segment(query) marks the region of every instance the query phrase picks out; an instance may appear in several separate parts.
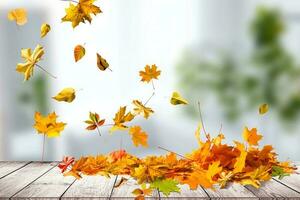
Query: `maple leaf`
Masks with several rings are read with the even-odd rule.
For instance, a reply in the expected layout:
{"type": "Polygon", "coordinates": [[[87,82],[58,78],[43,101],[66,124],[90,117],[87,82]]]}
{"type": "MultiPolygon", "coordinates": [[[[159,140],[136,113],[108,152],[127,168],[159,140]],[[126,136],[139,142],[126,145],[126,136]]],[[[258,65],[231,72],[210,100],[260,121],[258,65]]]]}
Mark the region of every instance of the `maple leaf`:
{"type": "Polygon", "coordinates": [[[236,173],[240,172],[244,169],[245,165],[246,158],[247,154],[247,150],[246,152],[244,144],[237,142],[235,142],[236,146],[237,146],[236,148],[240,151],[240,155],[236,158],[236,161],[234,165],[234,169],[233,172],[236,173]]]}
{"type": "Polygon", "coordinates": [[[15,23],[20,26],[26,24],[27,22],[27,13],[26,9],[22,8],[16,8],[18,9],[14,9],[10,11],[9,12],[7,16],[9,20],[17,22],[15,23]]]}
{"type": "Polygon", "coordinates": [[[267,166],[264,166],[262,165],[253,171],[248,172],[244,174],[243,179],[240,180],[241,184],[246,185],[251,185],[257,188],[259,188],[261,184],[260,182],[262,181],[266,181],[271,179],[271,176],[269,172],[272,170],[267,166]]]}
{"type": "Polygon", "coordinates": [[[74,48],[74,56],[75,62],[77,62],[82,59],[85,55],[85,49],[84,47],[80,45],[76,45],[74,48]]]}
{"type": "Polygon", "coordinates": [[[166,196],[169,196],[171,192],[180,192],[180,188],[176,185],[178,185],[178,182],[174,180],[170,179],[158,179],[150,183],[150,187],[156,189],[157,189],[161,192],[166,196]]]}
{"type": "Polygon", "coordinates": [[[99,114],[90,112],[89,115],[89,120],[87,120],[84,122],[88,124],[89,125],[85,128],[88,130],[93,130],[97,129],[97,130],[99,134],[100,135],[101,135],[99,130],[98,127],[103,125],[105,123],[105,119],[100,119],[100,118],[99,114]]]}
{"type": "Polygon", "coordinates": [[[161,73],[161,71],[159,70],[157,70],[157,66],[154,64],[153,66],[152,64],[150,68],[150,65],[146,65],[145,67],[145,71],[140,71],[139,74],[142,78],[141,81],[149,83],[152,79],[158,79],[158,77],[161,73]]]}
{"type": "Polygon", "coordinates": [[[259,110],[259,114],[263,115],[263,114],[267,113],[269,108],[268,104],[262,104],[261,106],[260,104],[259,110]]]}
{"type": "Polygon", "coordinates": [[[153,189],[151,188],[146,186],[146,184],[141,184],[141,188],[134,189],[132,192],[132,194],[136,195],[135,200],[144,200],[145,198],[145,196],[149,196],[153,193],[153,189]]]}
{"type": "Polygon", "coordinates": [[[57,122],[57,116],[55,112],[51,113],[45,117],[44,117],[38,112],[36,112],[34,117],[35,121],[34,127],[37,131],[40,134],[44,134],[48,137],[56,137],[60,136],[60,132],[63,131],[66,124],[67,123],[57,122]]]}
{"type": "Polygon", "coordinates": [[[258,145],[258,141],[262,139],[263,136],[258,134],[256,128],[252,128],[250,131],[247,127],[245,127],[243,133],[243,139],[250,145],[258,145]]]}
{"type": "Polygon", "coordinates": [[[173,105],[187,105],[188,103],[188,101],[181,96],[178,92],[174,92],[173,91],[172,96],[170,100],[170,103],[173,105]]]}
{"type": "Polygon", "coordinates": [[[129,127],[123,124],[130,121],[133,119],[134,119],[134,115],[130,112],[126,113],[126,106],[122,107],[120,107],[119,111],[116,113],[114,119],[113,118],[114,123],[113,127],[110,129],[110,133],[111,132],[118,130],[125,130],[129,127]]]}
{"type": "Polygon", "coordinates": [[[213,183],[213,177],[221,172],[222,172],[222,167],[220,165],[220,161],[216,161],[210,164],[206,173],[208,180],[213,183]]]}
{"type": "Polygon", "coordinates": [[[93,5],[93,2],[94,4],[95,0],[79,0],[79,3],[76,5],[70,3],[69,7],[65,9],[66,15],[62,18],[62,22],[66,22],[67,21],[72,22],[72,27],[74,28],[79,25],[80,22],[85,23],[86,19],[90,24],[92,20],[91,14],[93,14],[96,16],[97,14],[102,12],[98,6],[93,5]]]}
{"type": "Polygon", "coordinates": [[[62,171],[60,172],[64,173],[71,164],[75,161],[74,157],[69,156],[65,156],[61,162],[60,162],[58,166],[62,171]]]}
{"type": "Polygon", "coordinates": [[[134,144],[136,147],[140,145],[146,147],[148,146],[147,139],[148,141],[148,137],[147,133],[142,130],[140,126],[134,126],[129,129],[129,132],[132,137],[132,140],[134,144]]]}
{"type": "Polygon", "coordinates": [[[142,104],[142,102],[137,100],[133,100],[132,104],[133,103],[135,105],[134,112],[133,114],[135,115],[139,115],[139,114],[143,115],[145,119],[149,119],[147,118],[151,115],[149,114],[153,114],[154,112],[150,107],[146,107],[146,106],[142,104]]]}
{"type": "Polygon", "coordinates": [[[63,90],[59,92],[56,96],[52,97],[54,99],[58,101],[62,101],[70,103],[74,100],[76,96],[75,93],[75,89],[71,88],[64,88],[63,90]]]}
{"type": "Polygon", "coordinates": [[[110,153],[110,156],[113,160],[114,161],[120,160],[121,159],[127,155],[127,154],[126,150],[122,149],[116,151],[114,151],[110,153]]]}
{"type": "Polygon", "coordinates": [[[205,188],[212,188],[212,184],[213,185],[209,179],[208,179],[205,171],[198,169],[196,170],[194,170],[186,179],[181,182],[187,184],[188,184],[190,188],[190,189],[194,190],[198,188],[198,186],[201,186],[205,188]]]}
{"type": "Polygon", "coordinates": [[[34,66],[41,60],[43,55],[44,55],[44,50],[42,46],[38,44],[32,53],[30,48],[24,49],[21,50],[21,57],[24,59],[25,63],[18,63],[16,68],[16,72],[17,71],[21,73],[24,73],[24,81],[26,81],[30,79],[30,78],[33,74],[34,66]]]}
{"type": "Polygon", "coordinates": [[[40,30],[41,28],[40,33],[41,38],[45,37],[51,29],[50,25],[45,23],[43,25],[42,23],[40,30]]]}

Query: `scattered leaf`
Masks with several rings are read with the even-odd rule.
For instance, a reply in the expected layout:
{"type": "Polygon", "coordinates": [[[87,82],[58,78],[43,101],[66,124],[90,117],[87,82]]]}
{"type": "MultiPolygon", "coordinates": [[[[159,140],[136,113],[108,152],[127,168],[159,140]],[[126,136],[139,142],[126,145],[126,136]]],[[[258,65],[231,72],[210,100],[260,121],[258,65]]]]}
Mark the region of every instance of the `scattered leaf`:
{"type": "Polygon", "coordinates": [[[126,130],[128,128],[124,123],[131,121],[133,118],[134,120],[134,115],[130,112],[126,113],[126,106],[122,107],[120,107],[119,111],[115,114],[115,118],[113,119],[114,123],[113,127],[110,129],[110,133],[111,132],[118,130],[126,130]]]}
{"type": "Polygon", "coordinates": [[[188,104],[188,101],[181,96],[178,92],[173,92],[172,96],[170,100],[170,103],[173,105],[179,105],[184,104],[184,105],[188,104]]]}
{"type": "Polygon", "coordinates": [[[18,9],[14,9],[10,11],[9,12],[7,16],[10,21],[15,21],[17,25],[21,26],[26,24],[27,22],[27,13],[26,9],[22,8],[16,8],[18,9]]]}
{"type": "Polygon", "coordinates": [[[180,192],[180,188],[176,185],[178,185],[178,182],[174,180],[170,179],[158,179],[151,183],[150,182],[150,187],[156,189],[157,189],[161,192],[166,196],[169,196],[171,192],[180,192]]]}
{"type": "Polygon", "coordinates": [[[150,68],[150,65],[146,65],[145,67],[145,71],[140,71],[139,74],[142,78],[141,81],[149,83],[152,79],[158,79],[158,77],[161,73],[161,71],[159,70],[157,70],[157,66],[154,64],[153,66],[152,64],[150,68]]]}
{"type": "Polygon", "coordinates": [[[70,156],[65,156],[61,162],[60,162],[58,166],[62,171],[60,172],[64,173],[67,169],[75,160],[75,158],[70,156]]]}
{"type": "Polygon", "coordinates": [[[33,74],[34,66],[41,60],[43,55],[44,55],[44,50],[42,46],[38,44],[32,53],[30,48],[21,50],[21,57],[24,59],[25,63],[18,63],[16,67],[16,71],[22,73],[24,73],[24,81],[26,81],[30,79],[30,78],[33,74]]]}
{"type": "Polygon", "coordinates": [[[257,133],[257,129],[256,128],[252,128],[250,131],[247,127],[245,127],[243,133],[243,139],[250,145],[258,145],[258,142],[262,139],[262,135],[260,135],[257,133]]]}
{"type": "Polygon", "coordinates": [[[40,29],[40,32],[41,38],[45,37],[51,29],[50,25],[45,23],[43,24],[42,25],[40,29]]]}
{"type": "Polygon", "coordinates": [[[105,123],[105,119],[100,119],[100,118],[99,114],[90,112],[89,115],[89,120],[87,120],[84,122],[88,124],[89,125],[85,128],[88,130],[93,130],[98,129],[96,130],[100,133],[98,134],[101,135],[99,129],[97,128],[101,126],[105,123]]]}
{"type": "Polygon", "coordinates": [[[132,137],[132,140],[134,144],[136,147],[140,145],[144,147],[148,147],[148,142],[147,144],[148,137],[147,133],[142,130],[140,126],[134,126],[129,129],[129,132],[132,137]]]}
{"type": "Polygon", "coordinates": [[[109,66],[108,62],[102,57],[101,56],[101,55],[97,53],[96,56],[97,54],[97,66],[101,71],[105,71],[109,66]]]}
{"type": "Polygon", "coordinates": [[[77,62],[82,59],[85,55],[85,49],[84,47],[80,45],[76,45],[74,49],[74,56],[75,62],[77,62]]]}
{"type": "Polygon", "coordinates": [[[259,114],[263,115],[263,114],[267,113],[269,108],[268,104],[262,104],[261,106],[260,104],[259,110],[259,114]]]}
{"type": "Polygon", "coordinates": [[[135,105],[134,112],[133,114],[135,115],[139,115],[139,114],[143,115],[145,119],[149,119],[147,118],[151,115],[149,114],[153,114],[154,112],[150,107],[146,107],[146,106],[142,104],[142,102],[137,100],[133,100],[132,104],[133,103],[135,105]]]}
{"type": "Polygon", "coordinates": [[[56,96],[52,97],[54,99],[58,101],[62,101],[70,103],[74,100],[76,96],[75,93],[75,89],[71,88],[64,88],[63,90],[59,92],[56,96]]]}

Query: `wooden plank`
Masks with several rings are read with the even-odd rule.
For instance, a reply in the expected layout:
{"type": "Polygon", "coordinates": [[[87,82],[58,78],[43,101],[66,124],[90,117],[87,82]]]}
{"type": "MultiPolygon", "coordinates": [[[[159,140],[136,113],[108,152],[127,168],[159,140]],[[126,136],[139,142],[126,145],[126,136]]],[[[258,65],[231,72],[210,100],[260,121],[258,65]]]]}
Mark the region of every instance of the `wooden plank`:
{"type": "Polygon", "coordinates": [[[55,167],[49,171],[44,175],[29,185],[20,192],[14,196],[12,197],[15,198],[55,198],[59,199],[75,180],[75,178],[70,176],[65,177],[63,175],[58,167],[55,167]]]}
{"type": "Polygon", "coordinates": [[[75,183],[71,185],[67,191],[63,194],[62,199],[67,199],[74,198],[78,199],[82,198],[86,198],[93,199],[93,198],[98,199],[107,199],[110,195],[115,179],[115,177],[108,178],[101,176],[84,176],[80,179],[75,181],[75,183]]]}
{"type": "Polygon", "coordinates": [[[9,162],[1,161],[0,164],[0,179],[15,171],[20,169],[26,165],[30,163],[31,162],[9,162]]]}
{"type": "Polygon", "coordinates": [[[57,163],[52,163],[54,162],[48,163],[44,162],[44,163],[37,162],[33,162],[18,170],[1,179],[0,180],[0,198],[6,198],[11,197],[20,191],[25,187],[37,179],[45,173],[57,165],[57,163]]]}
{"type": "MultiPolygon", "coordinates": [[[[111,197],[111,200],[116,200],[122,198],[122,200],[125,199],[132,199],[135,197],[132,193],[133,190],[139,188],[141,188],[140,187],[134,179],[129,177],[130,176],[118,176],[116,183],[123,177],[127,178],[128,180],[124,183],[118,187],[113,189],[111,197]]],[[[157,190],[155,190],[152,195],[152,196],[147,197],[147,199],[159,199],[159,195],[157,190]]]]}
{"type": "Polygon", "coordinates": [[[300,193],[297,192],[274,180],[271,179],[270,181],[263,182],[260,188],[258,189],[252,186],[244,186],[256,195],[257,197],[262,198],[300,198],[300,193]]]}
{"type": "Polygon", "coordinates": [[[164,195],[164,194],[160,192],[160,197],[162,198],[175,199],[179,198],[183,200],[203,199],[209,199],[209,197],[202,187],[200,187],[196,190],[190,190],[189,186],[186,184],[182,185],[178,185],[178,186],[180,189],[180,193],[172,192],[168,197],[164,195]]]}
{"type": "Polygon", "coordinates": [[[244,199],[249,199],[253,200],[254,199],[258,199],[253,193],[248,190],[243,186],[237,183],[233,183],[226,188],[222,189],[215,187],[215,190],[209,189],[205,189],[206,193],[207,192],[211,199],[220,199],[224,198],[229,199],[235,199],[239,198],[244,199]]]}
{"type": "MultiPolygon", "coordinates": [[[[300,175],[298,174],[292,174],[294,175],[287,176],[280,180],[281,179],[275,178],[273,178],[277,181],[295,190],[300,193],[300,175]]],[[[300,167],[298,164],[297,169],[298,167],[297,172],[298,173],[300,173],[300,167]]]]}

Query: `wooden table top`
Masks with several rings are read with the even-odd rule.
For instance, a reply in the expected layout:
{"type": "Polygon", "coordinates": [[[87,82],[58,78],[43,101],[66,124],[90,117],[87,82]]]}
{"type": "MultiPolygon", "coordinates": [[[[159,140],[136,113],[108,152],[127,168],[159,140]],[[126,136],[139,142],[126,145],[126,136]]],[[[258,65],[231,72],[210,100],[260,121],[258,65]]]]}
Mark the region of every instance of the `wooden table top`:
{"type": "MultiPolygon", "coordinates": [[[[11,198],[58,198],[56,199],[75,198],[119,199],[122,198],[133,199],[132,191],[139,187],[133,179],[126,182],[120,187],[114,188],[114,184],[121,178],[116,176],[109,179],[101,176],[86,176],[79,180],[72,177],[64,177],[57,166],[58,162],[0,162],[0,199],[11,198]]],[[[189,190],[187,185],[181,186],[181,193],[171,193],[168,199],[182,198],[185,199],[256,199],[269,198],[281,198],[300,199],[300,175],[292,175],[281,180],[273,179],[263,184],[261,188],[257,189],[251,186],[242,186],[238,184],[234,184],[225,189],[218,189],[214,190],[208,189],[204,189],[200,187],[196,190],[189,190]]],[[[157,190],[150,199],[160,199],[167,198],[157,190]]]]}

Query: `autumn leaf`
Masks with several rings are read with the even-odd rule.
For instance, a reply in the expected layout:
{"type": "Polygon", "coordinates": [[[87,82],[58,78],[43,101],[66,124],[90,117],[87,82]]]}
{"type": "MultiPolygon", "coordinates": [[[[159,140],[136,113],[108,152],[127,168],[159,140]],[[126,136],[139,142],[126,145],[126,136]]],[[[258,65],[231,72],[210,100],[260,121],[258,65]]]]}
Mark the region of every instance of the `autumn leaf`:
{"type": "Polygon", "coordinates": [[[76,96],[75,93],[75,89],[71,88],[65,88],[59,92],[56,96],[52,97],[54,99],[61,102],[62,101],[70,103],[74,100],[76,96]]]}
{"type": "Polygon", "coordinates": [[[24,73],[24,81],[26,81],[30,79],[30,78],[33,74],[34,66],[41,60],[43,55],[44,55],[44,50],[42,46],[41,45],[37,45],[33,52],[29,48],[27,49],[22,49],[21,52],[21,56],[24,60],[26,62],[22,63],[18,63],[16,67],[16,71],[22,73],[24,73]]]}
{"type": "Polygon", "coordinates": [[[171,192],[180,192],[180,188],[176,185],[178,185],[178,182],[174,180],[170,179],[158,179],[151,183],[150,182],[150,187],[154,189],[158,189],[161,192],[166,196],[169,196],[171,192]]]}
{"type": "Polygon", "coordinates": [[[74,48],[74,56],[75,62],[77,62],[82,59],[85,55],[85,49],[84,47],[80,45],[76,45],[74,48]]]}
{"type": "Polygon", "coordinates": [[[127,152],[123,149],[119,149],[121,150],[114,151],[110,153],[110,157],[111,157],[113,161],[116,161],[121,159],[127,155],[127,152]]]}
{"type": "Polygon", "coordinates": [[[84,122],[88,124],[89,125],[85,128],[88,130],[93,130],[97,129],[97,130],[99,134],[100,135],[101,135],[99,129],[97,128],[101,126],[105,123],[105,119],[100,119],[100,118],[99,114],[90,112],[89,115],[89,120],[87,120],[84,122]]]}
{"type": "Polygon", "coordinates": [[[273,166],[272,169],[272,177],[277,177],[277,175],[279,179],[283,179],[285,176],[289,176],[291,174],[284,172],[284,171],[282,167],[278,166],[273,166]]]}
{"type": "Polygon", "coordinates": [[[153,114],[154,112],[150,107],[146,107],[146,106],[142,104],[142,102],[137,100],[133,100],[133,102],[132,102],[135,106],[133,114],[135,115],[139,115],[139,114],[143,115],[145,119],[149,119],[147,118],[151,115],[149,114],[153,114]]]}
{"type": "Polygon", "coordinates": [[[202,127],[202,123],[198,123],[198,124],[197,128],[195,132],[195,136],[197,140],[200,147],[205,143],[201,140],[201,139],[200,135],[202,127]]]}
{"type": "Polygon", "coordinates": [[[247,127],[245,127],[243,133],[243,139],[250,145],[258,145],[258,141],[260,141],[261,140],[263,136],[258,134],[256,128],[252,128],[250,131],[247,127]]]}
{"type": "Polygon", "coordinates": [[[205,188],[211,188],[213,184],[211,182],[207,177],[207,176],[204,170],[201,170],[197,169],[199,170],[194,170],[186,179],[181,182],[187,184],[188,184],[190,188],[190,189],[194,190],[198,188],[198,186],[201,186],[205,188]]]}
{"type": "Polygon", "coordinates": [[[148,146],[147,139],[148,141],[148,137],[147,133],[142,130],[140,126],[134,126],[129,129],[129,133],[132,137],[132,140],[135,146],[138,147],[140,145],[144,147],[147,147],[148,146]]]}
{"type": "Polygon", "coordinates": [[[64,173],[67,169],[75,160],[75,158],[70,156],[65,156],[61,162],[60,162],[58,166],[62,171],[60,172],[64,173]]]}
{"type": "Polygon", "coordinates": [[[222,167],[220,165],[220,161],[216,161],[210,164],[206,173],[208,180],[213,183],[213,177],[216,175],[220,174],[222,171],[222,167]]]}
{"type": "Polygon", "coordinates": [[[51,113],[48,115],[44,117],[38,112],[36,112],[34,117],[35,121],[34,127],[37,131],[39,134],[43,134],[50,138],[51,137],[56,137],[60,136],[60,132],[64,130],[66,123],[61,122],[57,122],[57,117],[58,117],[55,112],[51,113]]]}
{"type": "Polygon", "coordinates": [[[268,104],[262,104],[261,106],[260,104],[259,110],[259,114],[263,115],[263,114],[267,113],[269,108],[268,104]]]}
{"type": "Polygon", "coordinates": [[[149,83],[152,79],[158,79],[158,77],[161,73],[161,71],[159,70],[157,70],[157,66],[154,64],[153,66],[152,64],[150,68],[150,65],[146,65],[145,67],[145,71],[140,71],[139,74],[142,78],[141,81],[149,83]]]}
{"type": "Polygon", "coordinates": [[[101,71],[105,71],[108,67],[109,70],[109,65],[107,61],[102,57],[101,56],[101,55],[97,53],[96,56],[97,54],[97,66],[101,71]]]}
{"type": "Polygon", "coordinates": [[[114,123],[113,127],[110,129],[110,133],[111,132],[118,130],[126,130],[128,128],[124,123],[131,121],[133,118],[134,120],[134,115],[130,112],[126,113],[126,106],[122,107],[120,107],[119,111],[116,113],[114,119],[113,118],[114,123]]]}
{"type": "Polygon", "coordinates": [[[72,27],[74,28],[80,24],[78,23],[85,23],[85,21],[89,21],[87,22],[91,23],[92,19],[91,15],[94,14],[95,16],[100,13],[102,12],[98,6],[93,5],[93,2],[94,4],[95,0],[79,0],[79,3],[76,5],[70,3],[68,8],[65,9],[66,15],[62,18],[62,22],[67,22],[67,21],[72,23],[72,27]]]}
{"type": "Polygon", "coordinates": [[[172,105],[183,105],[181,104],[186,105],[188,104],[188,101],[182,97],[179,93],[175,91],[176,92],[173,92],[171,97],[170,102],[172,105]]]}
{"type": "Polygon", "coordinates": [[[27,23],[27,13],[26,9],[22,8],[16,8],[18,9],[14,9],[10,11],[9,12],[7,16],[10,21],[15,21],[17,25],[21,26],[27,23]]]}
{"type": "Polygon", "coordinates": [[[146,184],[141,184],[141,188],[134,189],[132,192],[133,195],[134,193],[135,197],[136,195],[135,200],[144,200],[145,198],[145,196],[149,196],[153,193],[153,189],[149,187],[146,186],[146,184]]]}
{"type": "Polygon", "coordinates": [[[244,170],[246,158],[247,154],[247,152],[245,148],[244,144],[237,142],[235,142],[236,146],[236,148],[240,151],[240,155],[236,158],[236,161],[234,165],[234,169],[233,172],[235,173],[242,172],[243,168],[244,170]]]}
{"type": "Polygon", "coordinates": [[[248,172],[243,175],[243,177],[240,182],[243,185],[251,185],[255,187],[255,188],[259,188],[261,184],[261,181],[266,181],[271,179],[271,176],[269,172],[272,170],[267,166],[264,166],[262,165],[253,171],[248,172]]]}
{"type": "Polygon", "coordinates": [[[51,29],[50,25],[45,23],[44,24],[43,23],[41,27],[40,30],[41,28],[40,32],[41,38],[45,37],[51,29]]]}

